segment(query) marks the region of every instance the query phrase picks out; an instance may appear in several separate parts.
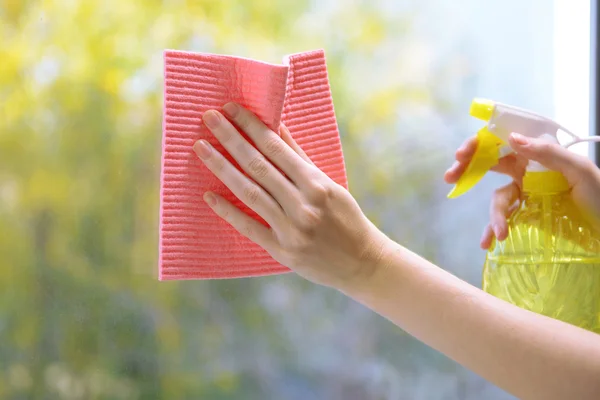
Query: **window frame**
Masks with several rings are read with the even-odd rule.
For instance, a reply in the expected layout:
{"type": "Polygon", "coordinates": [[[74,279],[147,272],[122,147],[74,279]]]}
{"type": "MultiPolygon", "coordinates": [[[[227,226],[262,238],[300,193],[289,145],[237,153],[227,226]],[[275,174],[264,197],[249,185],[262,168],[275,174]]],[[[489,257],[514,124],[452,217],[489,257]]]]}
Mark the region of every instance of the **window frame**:
{"type": "MultiPolygon", "coordinates": [[[[598,44],[600,41],[600,31],[598,28],[598,22],[600,19],[600,8],[599,4],[600,0],[591,0],[590,17],[590,30],[591,34],[590,41],[590,91],[590,131],[592,135],[600,136],[600,70],[599,51],[598,44]]],[[[600,166],[600,143],[596,143],[592,148],[592,156],[598,166],[600,166]]]]}

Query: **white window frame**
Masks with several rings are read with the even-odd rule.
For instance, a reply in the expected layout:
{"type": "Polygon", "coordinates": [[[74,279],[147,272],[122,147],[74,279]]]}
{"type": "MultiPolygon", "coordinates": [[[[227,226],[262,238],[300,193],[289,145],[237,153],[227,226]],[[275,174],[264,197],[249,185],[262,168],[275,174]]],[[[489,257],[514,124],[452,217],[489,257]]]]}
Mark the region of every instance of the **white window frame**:
{"type": "MultiPolygon", "coordinates": [[[[596,70],[592,53],[594,20],[593,13],[596,0],[554,0],[554,27],[553,31],[554,69],[554,118],[562,125],[579,136],[586,137],[595,133],[595,111],[595,91],[592,86],[596,84],[591,73],[596,70]]],[[[595,158],[595,144],[583,143],[573,146],[572,150],[580,154],[595,158]]]]}

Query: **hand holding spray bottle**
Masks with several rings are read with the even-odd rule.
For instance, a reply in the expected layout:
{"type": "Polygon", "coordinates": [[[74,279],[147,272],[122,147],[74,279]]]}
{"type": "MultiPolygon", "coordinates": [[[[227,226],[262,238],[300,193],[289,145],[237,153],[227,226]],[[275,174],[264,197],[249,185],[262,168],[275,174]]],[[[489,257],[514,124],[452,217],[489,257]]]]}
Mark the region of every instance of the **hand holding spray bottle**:
{"type": "MultiPolygon", "coordinates": [[[[600,236],[586,220],[571,198],[569,184],[561,173],[549,170],[536,162],[529,161],[523,181],[523,198],[518,209],[508,220],[509,234],[503,242],[495,241],[488,251],[483,272],[483,290],[520,307],[600,333],[600,236]]],[[[474,99],[469,114],[488,123],[477,133],[478,145],[472,160],[448,197],[455,198],[467,192],[481,180],[486,173],[503,158],[514,151],[508,146],[508,137],[513,132],[558,143],[558,131],[564,131],[572,140],[563,147],[586,141],[600,141],[600,137],[580,138],[552,120],[529,111],[487,100],[474,99]]]]}

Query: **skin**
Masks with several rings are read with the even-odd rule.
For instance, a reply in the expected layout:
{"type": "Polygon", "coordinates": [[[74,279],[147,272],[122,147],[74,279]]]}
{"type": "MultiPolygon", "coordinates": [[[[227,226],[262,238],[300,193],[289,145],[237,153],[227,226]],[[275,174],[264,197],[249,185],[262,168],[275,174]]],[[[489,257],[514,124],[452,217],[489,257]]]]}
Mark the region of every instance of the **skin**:
{"type": "MultiPolygon", "coordinates": [[[[489,249],[494,237],[501,241],[507,238],[508,232],[507,218],[517,209],[522,196],[521,189],[526,166],[529,160],[536,161],[549,169],[561,172],[567,179],[572,189],[571,193],[575,202],[589,219],[596,228],[600,228],[600,175],[600,171],[594,163],[587,158],[578,155],[554,143],[549,143],[542,140],[528,138],[514,133],[509,139],[509,143],[516,153],[500,159],[499,164],[491,169],[496,172],[507,175],[513,178],[511,183],[498,189],[494,194],[490,209],[490,222],[486,227],[483,233],[480,244],[483,249],[489,249]]],[[[466,169],[477,148],[477,137],[471,137],[456,151],[456,161],[452,167],[446,171],[444,178],[447,183],[452,184],[457,182],[466,169]]]]}
{"type": "MultiPolygon", "coordinates": [[[[600,399],[600,335],[519,308],[496,298],[461,280],[391,240],[367,219],[350,193],[335,183],[314,166],[293,140],[284,126],[278,134],[270,130],[246,109],[230,103],[221,112],[212,109],[203,115],[204,123],[253,180],[248,179],[205,141],[196,142],[194,150],[207,167],[245,203],[267,221],[269,228],[259,224],[218,195],[207,191],[203,197],[212,210],[241,233],[267,250],[275,259],[310,281],[337,289],[385,317],[410,334],[521,399],[600,399]],[[239,134],[234,125],[246,134],[257,145],[258,151],[239,134]]],[[[574,196],[585,205],[594,204],[592,194],[597,196],[600,186],[600,172],[578,159],[577,168],[568,166],[570,160],[557,160],[551,157],[543,161],[561,164],[573,187],[574,196]]],[[[498,237],[506,233],[502,230],[510,207],[519,197],[509,189],[498,191],[492,210],[492,226],[500,225],[498,237]]],[[[457,154],[458,163],[445,175],[448,182],[457,180],[475,149],[470,140],[457,154]]],[[[541,157],[540,143],[519,144],[521,137],[512,137],[520,156],[541,157]]],[[[519,188],[519,157],[513,165],[506,161],[495,170],[512,172],[519,188]]]]}

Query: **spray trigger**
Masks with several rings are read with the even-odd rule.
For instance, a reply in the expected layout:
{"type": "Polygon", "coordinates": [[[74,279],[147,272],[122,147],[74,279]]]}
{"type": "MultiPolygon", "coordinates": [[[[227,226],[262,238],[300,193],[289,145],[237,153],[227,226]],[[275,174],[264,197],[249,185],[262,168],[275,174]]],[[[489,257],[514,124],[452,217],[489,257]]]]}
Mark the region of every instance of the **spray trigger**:
{"type": "Polygon", "coordinates": [[[456,198],[467,192],[479,182],[491,168],[498,164],[500,156],[500,148],[506,145],[504,141],[489,131],[487,125],[477,132],[477,148],[467,168],[455,185],[452,191],[448,194],[448,198],[456,198]]]}

